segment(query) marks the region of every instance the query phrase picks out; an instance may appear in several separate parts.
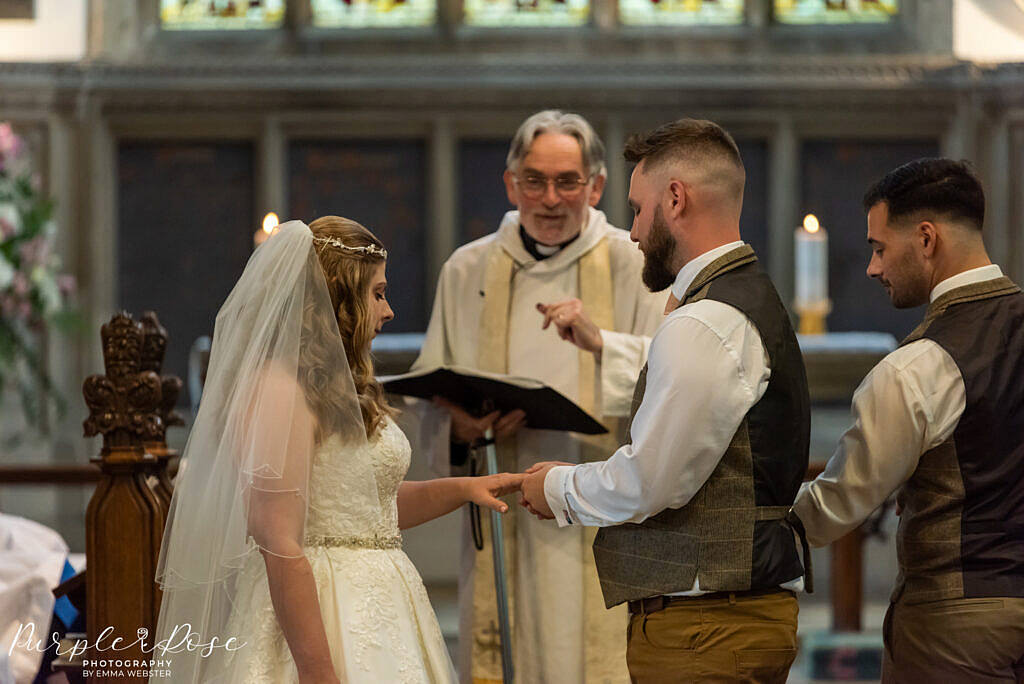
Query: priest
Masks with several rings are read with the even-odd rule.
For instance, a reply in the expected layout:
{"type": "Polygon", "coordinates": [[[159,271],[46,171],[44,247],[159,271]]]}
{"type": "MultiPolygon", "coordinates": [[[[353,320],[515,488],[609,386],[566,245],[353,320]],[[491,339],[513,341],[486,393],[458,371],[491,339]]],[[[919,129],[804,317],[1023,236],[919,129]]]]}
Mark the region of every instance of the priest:
{"type": "MultiPolygon", "coordinates": [[[[446,467],[466,468],[473,460],[472,447],[489,425],[496,430],[500,470],[519,471],[554,457],[576,463],[603,457],[621,432],[617,417],[628,415],[633,388],[646,359],[651,336],[661,320],[663,299],[639,285],[644,259],[625,231],[616,228],[596,209],[606,181],[603,144],[589,123],[579,115],[549,109],[526,118],[511,142],[503,179],[509,200],[517,209],[505,214],[496,232],[458,249],[442,267],[424,347],[413,369],[450,364],[541,380],[573,400],[610,427],[608,436],[598,437],[525,428],[521,412],[475,417],[468,409],[438,400],[442,441],[433,451],[446,467]]],[[[591,553],[593,530],[581,527],[569,537],[553,522],[537,520],[516,506],[504,520],[515,673],[518,681],[569,684],[628,681],[624,652],[626,610],[605,611],[591,553]]],[[[460,651],[457,663],[463,682],[501,681],[500,650],[495,648],[497,617],[490,536],[485,515],[482,530],[483,550],[475,549],[467,522],[460,585],[460,651]]]]}

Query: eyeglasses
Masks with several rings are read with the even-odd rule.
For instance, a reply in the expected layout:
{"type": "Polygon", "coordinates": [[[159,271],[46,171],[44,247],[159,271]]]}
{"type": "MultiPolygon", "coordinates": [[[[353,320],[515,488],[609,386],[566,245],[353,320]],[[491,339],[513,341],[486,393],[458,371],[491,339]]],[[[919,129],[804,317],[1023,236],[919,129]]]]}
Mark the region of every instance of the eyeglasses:
{"type": "Polygon", "coordinates": [[[523,176],[513,176],[523,195],[530,199],[539,199],[546,193],[549,182],[554,185],[556,193],[563,199],[572,200],[579,196],[583,189],[588,183],[590,178],[582,178],[577,175],[561,176],[552,179],[540,174],[530,174],[523,176]]]}

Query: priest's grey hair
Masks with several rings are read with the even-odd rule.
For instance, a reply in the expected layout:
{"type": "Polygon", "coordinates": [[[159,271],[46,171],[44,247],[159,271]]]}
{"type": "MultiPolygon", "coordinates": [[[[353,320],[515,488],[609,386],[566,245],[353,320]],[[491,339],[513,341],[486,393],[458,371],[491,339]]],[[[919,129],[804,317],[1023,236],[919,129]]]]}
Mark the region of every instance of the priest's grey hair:
{"type": "Polygon", "coordinates": [[[589,176],[606,176],[604,160],[605,156],[605,146],[588,121],[578,114],[562,112],[561,110],[545,110],[529,116],[520,126],[513,137],[507,157],[506,164],[509,171],[516,173],[536,137],[543,133],[559,133],[572,136],[579,142],[584,166],[589,176]]]}

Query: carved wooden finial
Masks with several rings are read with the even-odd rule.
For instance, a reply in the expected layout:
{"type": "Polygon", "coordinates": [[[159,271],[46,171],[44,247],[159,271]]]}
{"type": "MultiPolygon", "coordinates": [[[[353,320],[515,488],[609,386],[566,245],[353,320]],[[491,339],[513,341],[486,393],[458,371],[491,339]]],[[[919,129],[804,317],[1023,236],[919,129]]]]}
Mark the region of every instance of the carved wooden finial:
{"type": "Polygon", "coordinates": [[[155,311],[145,311],[142,316],[140,324],[143,332],[143,337],[141,349],[141,370],[150,371],[160,374],[163,366],[168,338],[167,330],[161,325],[155,311]]]}
{"type": "Polygon", "coordinates": [[[156,373],[142,368],[142,352],[145,336],[142,324],[135,321],[125,312],[120,312],[101,328],[106,374],[89,376],[83,386],[83,392],[90,414],[84,423],[85,436],[104,435],[104,452],[113,447],[128,447],[142,442],[163,440],[164,426],[160,411],[162,391],[160,378],[156,373]]]}
{"type": "MultiPolygon", "coordinates": [[[[161,374],[168,340],[168,332],[159,321],[156,313],[152,311],[145,311],[142,317],[142,324],[144,335],[142,350],[142,369],[161,374]]],[[[162,397],[160,407],[160,414],[163,421],[164,432],[168,427],[185,425],[184,418],[174,409],[183,386],[181,379],[172,375],[161,375],[162,397]]],[[[165,436],[161,436],[161,441],[165,440],[165,436]]]]}

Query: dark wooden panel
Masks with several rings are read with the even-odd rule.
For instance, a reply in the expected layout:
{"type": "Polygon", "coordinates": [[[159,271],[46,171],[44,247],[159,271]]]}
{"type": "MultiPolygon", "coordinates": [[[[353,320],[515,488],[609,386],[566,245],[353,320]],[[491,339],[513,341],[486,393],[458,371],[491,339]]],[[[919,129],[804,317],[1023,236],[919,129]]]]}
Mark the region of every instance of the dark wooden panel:
{"type": "MultiPolygon", "coordinates": [[[[254,162],[251,144],[184,141],[140,142],[122,141],[118,152],[118,224],[119,304],[137,317],[147,308],[156,311],[170,335],[163,372],[186,378],[188,351],[195,337],[212,334],[216,313],[243,270],[252,249],[252,235],[259,226],[253,211],[254,162]]],[[[182,391],[178,407],[188,406],[187,391],[182,391]]]]}
{"type": "Polygon", "coordinates": [[[289,217],[309,222],[323,215],[338,215],[358,221],[374,233],[385,245],[389,252],[387,272],[389,299],[397,317],[384,328],[389,333],[423,331],[426,326],[434,283],[426,284],[426,212],[425,145],[418,141],[303,141],[292,142],[289,151],[289,217]]]}
{"type": "Polygon", "coordinates": [[[829,236],[829,290],[834,308],[828,319],[828,328],[833,331],[874,330],[889,332],[899,339],[908,334],[923,316],[923,309],[897,310],[893,308],[883,287],[866,276],[865,271],[871,254],[866,241],[867,223],[860,201],[869,185],[897,166],[917,158],[938,156],[938,140],[821,140],[805,142],[802,146],[802,212],[816,214],[829,236]]]}
{"type": "Polygon", "coordinates": [[[767,215],[767,184],[768,150],[766,140],[744,140],[736,140],[746,172],[746,181],[740,225],[742,238],[755,249],[764,271],[768,271],[770,267],[769,261],[767,215]]]}
{"type": "Polygon", "coordinates": [[[502,178],[509,144],[509,140],[463,140],[459,146],[459,196],[458,200],[459,216],[456,234],[458,244],[462,245],[495,231],[504,213],[515,208],[509,203],[502,178]]]}

